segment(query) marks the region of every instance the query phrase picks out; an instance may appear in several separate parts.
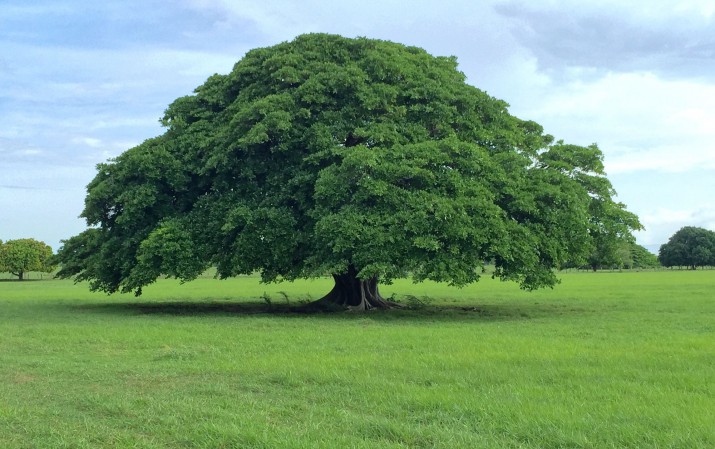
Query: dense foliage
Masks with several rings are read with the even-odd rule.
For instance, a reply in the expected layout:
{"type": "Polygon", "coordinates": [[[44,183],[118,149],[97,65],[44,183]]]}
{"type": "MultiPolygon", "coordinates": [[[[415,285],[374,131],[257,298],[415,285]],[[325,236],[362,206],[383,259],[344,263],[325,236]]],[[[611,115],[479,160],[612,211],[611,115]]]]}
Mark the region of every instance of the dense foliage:
{"type": "Polygon", "coordinates": [[[655,268],[662,267],[656,255],[652,253],[646,248],[640,245],[633,243],[630,250],[630,254],[632,263],[630,268],[655,268]]]}
{"type": "Polygon", "coordinates": [[[52,263],[53,251],[48,245],[34,239],[28,238],[24,239],[9,240],[5,242],[0,241],[0,272],[6,272],[18,277],[19,280],[23,280],[26,273],[33,271],[50,272],[55,268],[52,263]]]}
{"type": "Polygon", "coordinates": [[[659,256],[659,260],[665,267],[684,266],[694,269],[704,266],[715,266],[715,232],[699,227],[686,226],[677,231],[669,240],[668,242],[660,247],[659,256]]]}
{"type": "Polygon", "coordinates": [[[101,165],[89,186],[83,214],[91,228],[66,241],[60,252],[62,275],[90,281],[93,290],[138,292],[162,274],[189,280],[214,264],[221,278],[259,271],[265,281],[334,275],[337,287],[326,300],[363,308],[383,305],[376,282],[411,276],[417,281],[431,279],[461,286],[478,280],[484,262],[494,263],[496,276],[531,289],[555,284],[553,269],[574,261],[585,261],[597,246],[607,247],[641,226],[636,217],[612,199],[615,193],[604,172],[602,152],[594,145],[585,147],[557,142],[536,123],[509,115],[506,104],[467,84],[453,57],[433,57],[421,49],[383,41],[312,33],[272,47],[249,51],[229,75],[213,75],[190,96],[179,98],[170,105],[163,119],[166,132],[101,165]]]}
{"type": "Polygon", "coordinates": [[[625,236],[621,238],[612,239],[612,241],[605,242],[601,245],[596,245],[594,251],[589,255],[585,264],[581,265],[567,264],[565,268],[570,268],[589,269],[595,271],[602,269],[644,269],[657,268],[661,266],[657,256],[644,247],[636,243],[634,239],[630,236],[625,236]]]}

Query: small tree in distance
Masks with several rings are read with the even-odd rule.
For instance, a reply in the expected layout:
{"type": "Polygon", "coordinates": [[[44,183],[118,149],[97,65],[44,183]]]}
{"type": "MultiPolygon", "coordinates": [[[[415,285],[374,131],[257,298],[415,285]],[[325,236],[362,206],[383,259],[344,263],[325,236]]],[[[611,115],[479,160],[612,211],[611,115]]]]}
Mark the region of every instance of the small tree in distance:
{"type": "Polygon", "coordinates": [[[642,269],[655,268],[661,267],[661,263],[659,261],[657,256],[644,247],[640,245],[633,243],[631,250],[631,254],[633,263],[632,268],[638,268],[642,269]]]}
{"type": "Polygon", "coordinates": [[[63,267],[58,276],[89,280],[92,290],[137,292],[163,274],[191,281],[212,264],[221,278],[258,271],[265,282],[332,275],[336,286],[319,302],[359,309],[391,306],[379,293],[378,283],[409,276],[418,281],[429,279],[461,286],[479,280],[484,262],[494,262],[496,277],[516,281],[527,290],[556,284],[554,270],[568,261],[583,263],[598,245],[625,238],[641,227],[636,216],[613,200],[615,193],[604,172],[603,155],[596,145],[584,147],[556,141],[536,123],[509,115],[506,104],[467,84],[453,57],[435,57],[419,48],[366,38],[350,39],[328,34],[309,34],[275,46],[249,51],[229,75],[213,75],[191,95],[174,100],[163,117],[166,132],[101,165],[89,186],[83,214],[90,228],[65,242],[58,255],[63,267]]]}
{"type": "Polygon", "coordinates": [[[694,270],[698,267],[709,266],[715,266],[715,232],[710,230],[698,227],[687,226],[682,228],[670,237],[669,241],[661,246],[659,252],[659,259],[662,265],[667,267],[680,266],[685,266],[694,270]]]}
{"type": "Polygon", "coordinates": [[[25,239],[9,240],[3,243],[0,240],[0,272],[7,272],[17,277],[20,281],[24,280],[25,274],[30,271],[51,272],[55,268],[52,264],[52,259],[53,253],[51,247],[44,243],[33,239],[29,238],[25,239]]]}

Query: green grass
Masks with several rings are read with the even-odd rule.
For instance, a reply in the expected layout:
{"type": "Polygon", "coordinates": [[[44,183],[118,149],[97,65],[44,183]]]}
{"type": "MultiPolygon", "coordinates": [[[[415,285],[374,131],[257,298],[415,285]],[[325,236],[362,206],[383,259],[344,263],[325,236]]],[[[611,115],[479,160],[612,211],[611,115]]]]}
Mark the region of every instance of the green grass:
{"type": "Polygon", "coordinates": [[[428,305],[419,309],[369,313],[307,314],[275,313],[286,303],[317,299],[331,288],[328,279],[262,286],[253,277],[219,281],[204,278],[184,285],[166,279],[146,289],[142,297],[94,294],[68,281],[0,282],[0,448],[660,448],[715,448],[715,271],[660,271],[636,273],[566,273],[557,289],[529,293],[491,279],[461,290],[439,285],[402,282],[381,289],[405,302],[410,294],[428,305]],[[263,294],[271,298],[274,313],[267,313],[263,294]]]}

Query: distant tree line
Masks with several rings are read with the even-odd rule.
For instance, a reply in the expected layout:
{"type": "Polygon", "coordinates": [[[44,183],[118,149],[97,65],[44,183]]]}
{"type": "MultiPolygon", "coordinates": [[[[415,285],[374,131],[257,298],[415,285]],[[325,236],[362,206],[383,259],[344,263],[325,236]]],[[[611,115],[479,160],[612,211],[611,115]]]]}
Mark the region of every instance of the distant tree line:
{"type": "Polygon", "coordinates": [[[568,264],[563,268],[571,268],[586,269],[594,271],[605,269],[646,269],[659,268],[661,265],[656,255],[652,253],[647,249],[631,240],[624,240],[618,241],[612,241],[605,245],[598,245],[592,253],[585,264],[568,264]]]}
{"type": "MultiPolygon", "coordinates": [[[[670,237],[669,241],[661,246],[657,257],[644,247],[631,240],[611,241],[606,244],[597,245],[588,260],[588,264],[567,264],[561,268],[572,268],[589,269],[595,271],[602,269],[650,269],[662,267],[685,267],[692,270],[703,267],[715,267],[715,232],[699,227],[687,226],[682,228],[670,237]]],[[[43,242],[30,238],[0,241],[0,273],[9,273],[23,281],[28,272],[53,272],[57,266],[51,247],[43,242]]]]}
{"type": "Polygon", "coordinates": [[[9,273],[16,277],[21,281],[25,279],[25,274],[32,271],[47,272],[54,271],[53,254],[51,247],[43,242],[29,238],[23,239],[9,240],[3,243],[0,239],[0,273],[9,273]]]}
{"type": "Polygon", "coordinates": [[[567,264],[562,268],[570,268],[589,269],[595,271],[603,269],[649,269],[662,267],[671,268],[676,267],[694,270],[698,268],[709,267],[715,267],[715,232],[704,228],[689,226],[682,228],[670,237],[669,241],[661,246],[657,256],[631,239],[626,239],[603,241],[596,245],[586,264],[567,264]]]}

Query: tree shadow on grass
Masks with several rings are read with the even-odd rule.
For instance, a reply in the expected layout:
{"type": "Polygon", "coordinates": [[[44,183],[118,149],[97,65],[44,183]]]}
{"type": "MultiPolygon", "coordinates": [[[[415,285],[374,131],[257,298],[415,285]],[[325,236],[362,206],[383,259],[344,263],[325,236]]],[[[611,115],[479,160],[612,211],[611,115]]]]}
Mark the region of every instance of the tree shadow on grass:
{"type": "Polygon", "coordinates": [[[20,284],[22,283],[41,282],[46,280],[48,279],[32,278],[26,278],[22,280],[20,280],[17,278],[0,278],[0,283],[16,283],[20,284]]]}
{"type": "Polygon", "coordinates": [[[382,321],[418,320],[431,321],[490,321],[523,320],[571,315],[580,315],[590,313],[588,309],[559,304],[538,303],[461,305],[444,304],[415,306],[407,304],[403,307],[383,310],[373,310],[365,312],[316,310],[303,304],[267,304],[263,302],[197,301],[180,301],[146,302],[132,301],[126,302],[92,303],[72,306],[74,309],[86,312],[126,315],[213,316],[243,317],[254,316],[297,318],[312,317],[349,320],[366,318],[382,321]]]}

